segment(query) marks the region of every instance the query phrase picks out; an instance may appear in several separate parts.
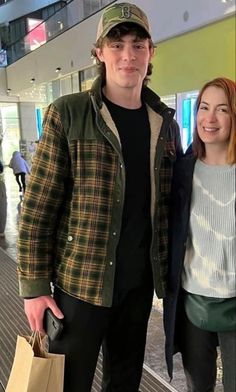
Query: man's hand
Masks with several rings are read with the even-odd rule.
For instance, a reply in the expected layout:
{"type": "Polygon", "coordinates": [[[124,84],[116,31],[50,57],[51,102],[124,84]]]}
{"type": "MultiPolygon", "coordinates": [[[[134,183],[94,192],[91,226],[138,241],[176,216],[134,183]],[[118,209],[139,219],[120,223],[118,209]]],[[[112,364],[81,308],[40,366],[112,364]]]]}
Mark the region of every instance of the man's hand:
{"type": "Polygon", "coordinates": [[[46,308],[50,308],[54,314],[57,318],[61,319],[65,316],[63,314],[57,306],[55,300],[49,295],[47,296],[41,296],[36,298],[30,299],[25,299],[24,302],[24,306],[25,312],[29,322],[31,330],[34,331],[40,331],[41,333],[45,333],[43,326],[43,319],[46,308]]]}

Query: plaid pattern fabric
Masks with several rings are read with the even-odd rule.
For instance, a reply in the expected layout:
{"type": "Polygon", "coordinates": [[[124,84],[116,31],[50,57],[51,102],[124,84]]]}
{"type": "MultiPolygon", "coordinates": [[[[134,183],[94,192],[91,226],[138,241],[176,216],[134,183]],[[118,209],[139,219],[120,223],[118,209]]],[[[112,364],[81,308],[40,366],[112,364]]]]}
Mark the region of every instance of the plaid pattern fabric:
{"type": "MultiPolygon", "coordinates": [[[[112,303],[116,248],[119,238],[122,215],[125,179],[121,149],[108,123],[102,119],[100,111],[100,89],[95,85],[95,91],[62,97],[49,107],[45,115],[43,136],[38,146],[24,200],[21,214],[18,247],[18,271],[21,296],[29,297],[51,294],[50,282],[56,284],[63,290],[76,297],[96,305],[111,306],[112,303]],[[95,104],[92,104],[90,94],[93,94],[95,104]]],[[[153,185],[155,204],[153,219],[153,239],[151,252],[156,290],[160,297],[164,295],[167,260],[168,203],[173,164],[178,143],[178,129],[169,126],[173,113],[169,113],[168,119],[164,119],[160,136],[156,126],[157,111],[153,109],[149,116],[151,131],[156,132],[157,145],[153,159],[156,167],[154,175],[155,181],[153,185]]]]}

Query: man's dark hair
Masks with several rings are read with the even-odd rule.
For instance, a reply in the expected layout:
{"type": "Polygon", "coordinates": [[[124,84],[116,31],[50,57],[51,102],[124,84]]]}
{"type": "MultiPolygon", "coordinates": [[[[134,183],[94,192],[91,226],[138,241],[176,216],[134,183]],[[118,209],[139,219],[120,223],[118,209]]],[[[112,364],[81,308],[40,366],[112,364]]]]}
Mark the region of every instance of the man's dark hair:
{"type": "MultiPolygon", "coordinates": [[[[152,41],[149,37],[146,31],[140,26],[134,23],[122,23],[112,28],[109,32],[105,38],[102,38],[97,41],[94,48],[91,51],[92,56],[96,59],[96,63],[98,68],[98,73],[102,78],[102,82],[105,83],[106,77],[106,71],[105,64],[98,59],[96,52],[96,48],[102,48],[105,42],[110,41],[118,40],[122,37],[128,34],[132,34],[136,36],[137,39],[144,39],[148,38],[150,47],[151,48],[155,47],[152,41]]],[[[153,65],[149,63],[146,76],[144,80],[145,85],[147,84],[152,73],[153,65]]]]}

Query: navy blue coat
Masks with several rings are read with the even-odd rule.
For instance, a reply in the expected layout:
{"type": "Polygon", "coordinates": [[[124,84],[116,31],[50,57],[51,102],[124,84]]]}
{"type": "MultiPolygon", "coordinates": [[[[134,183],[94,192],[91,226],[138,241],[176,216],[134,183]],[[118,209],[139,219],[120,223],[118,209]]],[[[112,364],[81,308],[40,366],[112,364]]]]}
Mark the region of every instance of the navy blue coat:
{"type": "Polygon", "coordinates": [[[173,370],[173,355],[180,350],[179,343],[181,327],[181,318],[183,303],[181,293],[181,275],[182,271],[189,225],[190,210],[192,187],[193,172],[196,159],[190,153],[177,161],[174,167],[172,187],[171,200],[169,233],[170,237],[170,246],[168,272],[168,283],[167,296],[163,299],[164,317],[164,328],[166,337],[165,350],[168,373],[172,379],[173,370]]]}

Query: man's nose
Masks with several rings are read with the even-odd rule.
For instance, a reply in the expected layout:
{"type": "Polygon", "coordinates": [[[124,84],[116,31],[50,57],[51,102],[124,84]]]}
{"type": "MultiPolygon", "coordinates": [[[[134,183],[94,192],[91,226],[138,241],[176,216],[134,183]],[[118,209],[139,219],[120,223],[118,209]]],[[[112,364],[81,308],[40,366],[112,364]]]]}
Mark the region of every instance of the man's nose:
{"type": "Polygon", "coordinates": [[[131,47],[126,47],[125,49],[124,47],[123,54],[123,59],[126,61],[134,61],[136,58],[134,49],[131,47]]]}

